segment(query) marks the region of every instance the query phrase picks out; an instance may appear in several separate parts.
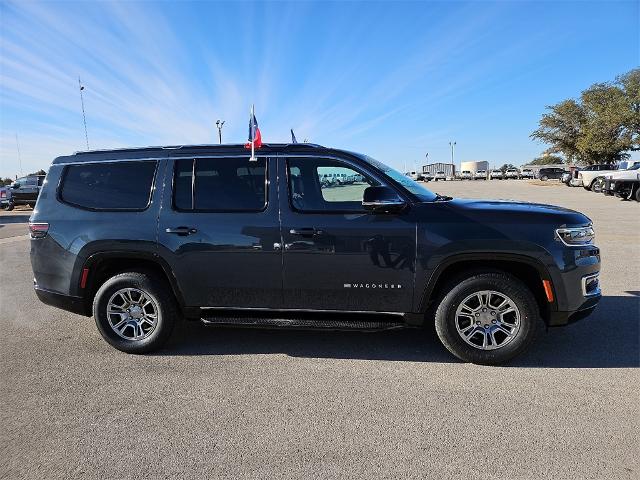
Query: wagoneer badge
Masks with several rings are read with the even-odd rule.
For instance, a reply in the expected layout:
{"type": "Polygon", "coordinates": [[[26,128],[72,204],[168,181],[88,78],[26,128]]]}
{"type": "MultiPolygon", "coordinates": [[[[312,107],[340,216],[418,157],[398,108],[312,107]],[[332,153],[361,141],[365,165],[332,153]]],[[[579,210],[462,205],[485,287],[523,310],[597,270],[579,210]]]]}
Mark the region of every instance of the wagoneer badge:
{"type": "Polygon", "coordinates": [[[375,283],[345,283],[342,288],[351,288],[372,289],[400,289],[403,287],[399,284],[375,283]]]}

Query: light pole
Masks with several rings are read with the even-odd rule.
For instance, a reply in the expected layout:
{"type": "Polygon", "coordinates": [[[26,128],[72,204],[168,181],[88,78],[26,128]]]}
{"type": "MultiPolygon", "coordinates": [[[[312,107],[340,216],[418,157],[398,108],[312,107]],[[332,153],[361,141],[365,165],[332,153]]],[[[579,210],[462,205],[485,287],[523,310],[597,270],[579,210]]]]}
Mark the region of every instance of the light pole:
{"type": "Polygon", "coordinates": [[[83,93],[84,87],[81,83],[80,77],[78,78],[79,84],[79,89],[80,93],[82,110],[85,135],[87,150],[89,150],[89,146],[87,128],[85,112],[83,98],[83,93]]]}
{"type": "Polygon", "coordinates": [[[456,145],[456,141],[452,141],[454,142],[449,142],[449,144],[451,148],[451,163],[454,164],[454,150],[456,145]]]}
{"type": "Polygon", "coordinates": [[[16,143],[18,156],[19,164],[20,174],[22,177],[23,171],[22,172],[21,154],[20,149],[17,132],[15,134],[16,139],[16,143]]]}
{"type": "Polygon", "coordinates": [[[219,143],[222,144],[222,128],[225,122],[226,121],[217,120],[216,123],[217,129],[218,127],[219,139],[219,143]]]}

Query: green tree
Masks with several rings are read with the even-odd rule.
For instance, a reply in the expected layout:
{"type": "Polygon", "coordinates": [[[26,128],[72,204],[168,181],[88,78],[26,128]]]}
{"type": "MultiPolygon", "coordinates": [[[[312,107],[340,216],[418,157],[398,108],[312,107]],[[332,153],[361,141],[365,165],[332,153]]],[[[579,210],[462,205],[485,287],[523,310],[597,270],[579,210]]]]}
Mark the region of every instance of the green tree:
{"type": "Polygon", "coordinates": [[[552,154],[545,154],[541,156],[534,159],[530,164],[533,165],[544,165],[561,164],[565,163],[565,159],[560,156],[552,154]]]}
{"type": "Polygon", "coordinates": [[[625,99],[626,100],[620,113],[623,118],[623,135],[627,138],[630,145],[630,150],[635,151],[640,150],[640,69],[635,69],[628,73],[617,77],[616,82],[623,91],[625,99]]]}
{"type": "Polygon", "coordinates": [[[629,151],[640,150],[640,69],[636,69],[618,77],[612,82],[594,84],[582,93],[579,100],[569,99],[548,107],[539,122],[539,127],[530,136],[549,145],[548,153],[561,153],[568,161],[591,164],[615,162],[629,157],[629,151]]]}
{"type": "Polygon", "coordinates": [[[0,179],[0,186],[4,186],[9,185],[14,181],[10,178],[7,177],[3,179],[0,179]]]}
{"type": "Polygon", "coordinates": [[[507,171],[505,170],[517,168],[512,164],[505,164],[501,166],[500,169],[503,173],[507,171]]]}
{"type": "Polygon", "coordinates": [[[581,104],[572,99],[563,101],[555,105],[546,107],[550,112],[543,114],[539,124],[539,128],[532,133],[531,137],[550,145],[549,153],[561,153],[571,162],[579,161],[583,159],[581,152],[578,147],[578,141],[581,137],[586,114],[581,104]]]}
{"type": "Polygon", "coordinates": [[[593,85],[582,93],[581,100],[585,113],[583,120],[581,136],[577,139],[576,146],[587,163],[612,163],[629,157],[627,151],[631,148],[630,139],[624,128],[625,117],[624,112],[627,100],[623,90],[618,85],[601,83],[593,85]]]}
{"type": "Polygon", "coordinates": [[[38,171],[34,173],[30,173],[29,175],[46,175],[46,172],[42,169],[38,170],[38,171]]]}

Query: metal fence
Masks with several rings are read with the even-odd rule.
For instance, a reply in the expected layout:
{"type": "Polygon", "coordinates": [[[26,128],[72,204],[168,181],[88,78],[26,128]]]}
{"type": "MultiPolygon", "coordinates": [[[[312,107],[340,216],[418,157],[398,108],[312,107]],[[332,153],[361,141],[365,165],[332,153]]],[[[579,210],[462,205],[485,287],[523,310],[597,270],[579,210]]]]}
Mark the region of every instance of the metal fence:
{"type": "Polygon", "coordinates": [[[429,173],[434,175],[438,172],[444,172],[447,177],[451,177],[455,176],[455,165],[448,163],[434,163],[432,164],[425,165],[421,168],[423,173],[429,173]]]}

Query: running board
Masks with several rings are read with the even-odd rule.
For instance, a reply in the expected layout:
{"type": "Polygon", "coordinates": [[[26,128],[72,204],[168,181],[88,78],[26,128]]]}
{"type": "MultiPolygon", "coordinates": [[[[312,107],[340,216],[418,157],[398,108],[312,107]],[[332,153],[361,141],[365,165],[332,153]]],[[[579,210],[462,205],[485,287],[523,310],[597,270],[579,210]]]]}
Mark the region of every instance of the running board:
{"type": "MultiPolygon", "coordinates": [[[[380,319],[380,316],[375,316],[371,319],[362,318],[368,315],[363,315],[356,319],[351,320],[343,319],[318,318],[314,314],[313,318],[286,318],[247,316],[226,316],[204,317],[200,319],[203,324],[210,326],[229,326],[240,327],[273,328],[310,329],[335,330],[361,330],[376,331],[404,328],[408,326],[404,321],[380,319]]],[[[401,320],[401,316],[393,316],[401,320]]]]}

